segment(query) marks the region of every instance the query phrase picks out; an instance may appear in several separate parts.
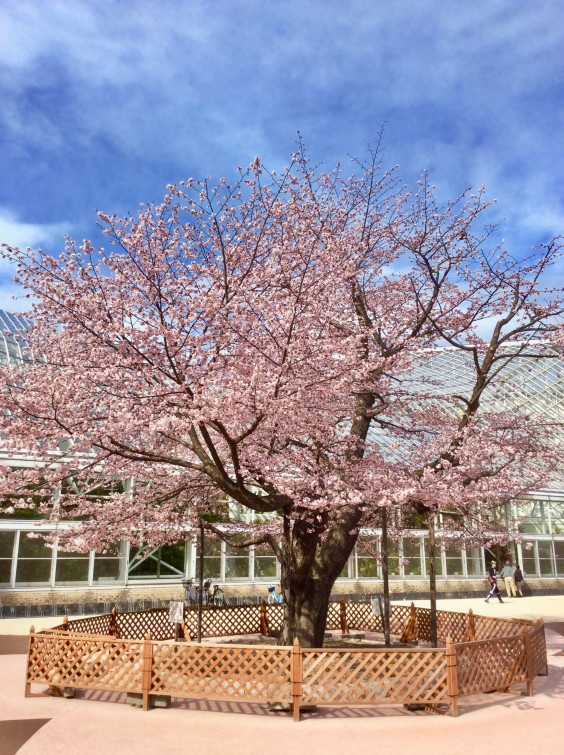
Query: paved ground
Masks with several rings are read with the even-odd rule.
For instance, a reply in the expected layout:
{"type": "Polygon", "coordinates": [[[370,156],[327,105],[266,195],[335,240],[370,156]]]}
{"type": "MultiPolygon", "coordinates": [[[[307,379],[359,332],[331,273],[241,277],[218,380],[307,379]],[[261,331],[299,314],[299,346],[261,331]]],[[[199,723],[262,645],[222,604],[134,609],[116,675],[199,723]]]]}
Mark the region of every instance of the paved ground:
{"type": "MultiPolygon", "coordinates": [[[[328,755],[332,753],[362,755],[393,752],[403,755],[471,755],[486,751],[501,755],[519,755],[532,752],[541,755],[562,755],[564,746],[564,597],[528,598],[485,604],[480,600],[443,600],[438,608],[467,611],[469,607],[478,614],[536,619],[542,615],[546,621],[550,676],[536,678],[534,698],[494,693],[461,700],[457,719],[423,712],[411,713],[396,705],[377,708],[321,708],[296,724],[284,713],[267,712],[262,706],[227,702],[218,703],[176,699],[168,710],[156,709],[146,712],[125,705],[124,695],[100,692],[79,693],[76,699],[24,698],[25,636],[32,622],[39,628],[38,619],[0,620],[0,650],[7,651],[0,658],[0,755],[102,754],[158,755],[170,752],[211,755],[283,755],[328,755]]],[[[44,619],[40,627],[58,624],[57,619],[44,619]]]]}

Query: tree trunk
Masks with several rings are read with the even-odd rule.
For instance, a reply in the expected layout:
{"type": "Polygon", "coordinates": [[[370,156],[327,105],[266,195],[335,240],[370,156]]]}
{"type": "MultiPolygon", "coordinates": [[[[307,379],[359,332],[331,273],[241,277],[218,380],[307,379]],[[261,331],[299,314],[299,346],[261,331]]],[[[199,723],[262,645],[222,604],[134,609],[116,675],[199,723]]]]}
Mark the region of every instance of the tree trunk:
{"type": "Polygon", "coordinates": [[[430,626],[431,642],[434,647],[438,647],[437,620],[436,565],[435,534],[434,514],[431,511],[428,516],[428,529],[429,537],[428,544],[429,566],[429,582],[430,604],[430,626]]]}
{"type": "Polygon", "coordinates": [[[284,601],[284,619],[279,644],[291,645],[297,637],[302,647],[323,647],[330,596],[334,583],[344,567],[354,547],[357,537],[354,518],[345,511],[340,514],[340,523],[317,529],[309,522],[299,519],[292,522],[286,517],[284,523],[284,537],[282,545],[281,574],[281,584],[284,601]]]}

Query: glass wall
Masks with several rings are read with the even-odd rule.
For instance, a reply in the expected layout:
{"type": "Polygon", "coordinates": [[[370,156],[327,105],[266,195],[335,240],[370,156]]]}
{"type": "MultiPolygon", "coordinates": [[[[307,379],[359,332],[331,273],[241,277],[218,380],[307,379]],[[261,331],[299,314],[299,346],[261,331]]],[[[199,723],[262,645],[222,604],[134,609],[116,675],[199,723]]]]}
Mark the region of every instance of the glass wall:
{"type": "Polygon", "coordinates": [[[455,547],[448,543],[445,546],[445,551],[446,573],[448,577],[462,578],[464,577],[463,556],[463,552],[459,547],[455,547]]]}
{"type": "Polygon", "coordinates": [[[469,578],[483,577],[486,572],[486,567],[483,549],[479,548],[473,548],[466,551],[466,556],[467,574],[469,578]]]}
{"type": "MultiPolygon", "coordinates": [[[[76,553],[65,551],[63,547],[45,545],[44,540],[29,537],[29,533],[38,534],[29,521],[16,522],[11,519],[0,522],[0,585],[2,589],[119,585],[135,582],[160,580],[179,583],[185,576],[195,578],[198,572],[197,545],[191,541],[151,548],[131,548],[123,541],[99,553],[76,553]]],[[[529,526],[536,531],[523,535],[523,544],[510,544],[493,548],[500,564],[508,557],[520,562],[526,578],[564,578],[563,499],[528,501],[529,526]]],[[[280,566],[269,548],[261,546],[247,551],[230,548],[216,538],[205,538],[204,575],[216,582],[279,582],[280,566]]],[[[470,548],[465,551],[437,533],[436,562],[437,578],[444,579],[483,578],[491,555],[482,548],[470,548]]],[[[427,532],[414,531],[412,535],[402,537],[399,542],[389,541],[389,575],[391,580],[424,580],[428,578],[427,532]]],[[[381,580],[381,538],[378,531],[360,535],[356,549],[338,579],[351,581],[381,580]]],[[[39,529],[48,530],[48,526],[42,524],[39,529]]]]}
{"type": "MultiPolygon", "coordinates": [[[[204,578],[210,578],[216,580],[222,580],[222,545],[221,541],[214,539],[204,538],[204,578]]],[[[194,577],[198,572],[197,561],[194,573],[194,577]]],[[[195,548],[196,556],[199,550],[195,548]]]]}
{"type": "Polygon", "coordinates": [[[538,562],[539,566],[539,576],[548,577],[554,576],[553,555],[551,541],[537,541],[538,562]]]}
{"type": "Polygon", "coordinates": [[[56,586],[72,585],[84,583],[88,583],[89,576],[90,554],[68,553],[57,548],[55,576],[55,582],[56,586]]]}
{"type": "MultiPolygon", "coordinates": [[[[153,548],[142,546],[131,550],[130,554],[128,574],[129,578],[134,579],[147,578],[151,579],[182,578],[185,574],[185,543],[167,544],[153,548]]],[[[106,556],[105,561],[109,561],[106,556]]]]}
{"type": "Polygon", "coordinates": [[[357,579],[375,579],[380,577],[381,575],[377,554],[379,550],[379,540],[376,536],[370,537],[361,535],[357,542],[356,555],[357,579]]]}
{"type": "Polygon", "coordinates": [[[271,579],[277,580],[278,576],[278,563],[276,558],[270,549],[259,548],[255,548],[254,555],[254,577],[256,581],[271,579]]]}
{"type": "Polygon", "coordinates": [[[564,540],[559,541],[554,542],[555,557],[556,575],[559,577],[564,577],[564,540]]]}
{"type": "Polygon", "coordinates": [[[250,555],[247,551],[236,549],[227,549],[225,553],[225,582],[230,580],[237,581],[248,580],[250,577],[250,555]]]}
{"type": "Polygon", "coordinates": [[[31,539],[28,532],[24,531],[20,531],[16,567],[16,587],[35,586],[41,586],[50,584],[51,580],[51,573],[53,558],[53,552],[52,548],[47,546],[42,539],[31,539]]]}
{"type": "Polygon", "coordinates": [[[403,538],[403,550],[404,574],[405,578],[414,578],[422,576],[422,563],[421,554],[422,542],[420,538],[414,540],[406,538],[403,538]]]}
{"type": "Polygon", "coordinates": [[[0,585],[5,586],[9,586],[11,581],[12,562],[14,553],[14,546],[16,534],[15,532],[4,532],[0,531],[0,585]]]}

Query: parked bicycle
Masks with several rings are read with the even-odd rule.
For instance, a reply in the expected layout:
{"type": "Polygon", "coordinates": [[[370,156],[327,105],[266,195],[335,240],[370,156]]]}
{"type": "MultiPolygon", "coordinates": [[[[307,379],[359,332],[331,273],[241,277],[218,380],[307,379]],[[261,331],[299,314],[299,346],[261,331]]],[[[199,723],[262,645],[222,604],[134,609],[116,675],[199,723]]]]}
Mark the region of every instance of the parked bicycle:
{"type": "Polygon", "coordinates": [[[282,595],[276,592],[276,587],[273,585],[268,585],[268,593],[267,604],[283,604],[283,599],[282,595]]]}
{"type": "MultiPolygon", "coordinates": [[[[203,605],[210,605],[223,606],[227,605],[223,590],[217,585],[212,585],[212,580],[208,578],[203,582],[202,601],[203,605]]],[[[194,585],[193,579],[183,580],[186,593],[186,597],[185,601],[192,605],[198,605],[199,585],[194,585]]]]}
{"type": "Polygon", "coordinates": [[[219,606],[223,606],[227,605],[224,593],[222,589],[218,585],[214,585],[210,590],[208,587],[208,603],[212,605],[219,606]]]}

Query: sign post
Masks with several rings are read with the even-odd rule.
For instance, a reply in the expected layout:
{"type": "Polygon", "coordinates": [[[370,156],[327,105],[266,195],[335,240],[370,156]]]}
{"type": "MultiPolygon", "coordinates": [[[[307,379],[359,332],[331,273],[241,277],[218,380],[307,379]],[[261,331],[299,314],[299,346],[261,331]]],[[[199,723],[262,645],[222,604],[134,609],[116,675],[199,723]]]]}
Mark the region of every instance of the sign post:
{"type": "Polygon", "coordinates": [[[182,601],[170,601],[169,606],[169,618],[170,622],[175,624],[175,641],[178,642],[179,638],[179,625],[183,623],[184,619],[184,606],[182,601]]]}

